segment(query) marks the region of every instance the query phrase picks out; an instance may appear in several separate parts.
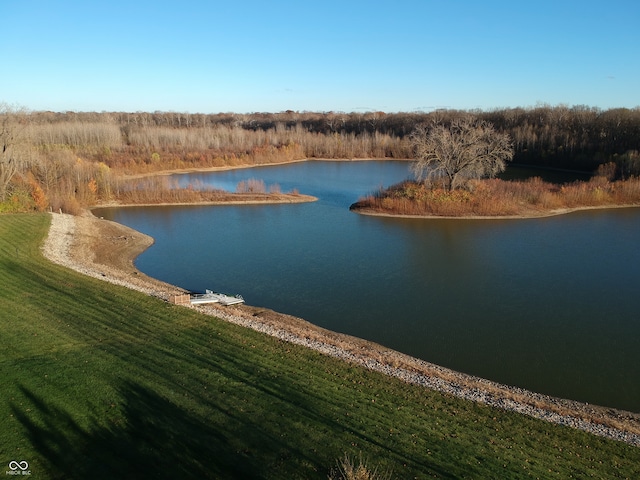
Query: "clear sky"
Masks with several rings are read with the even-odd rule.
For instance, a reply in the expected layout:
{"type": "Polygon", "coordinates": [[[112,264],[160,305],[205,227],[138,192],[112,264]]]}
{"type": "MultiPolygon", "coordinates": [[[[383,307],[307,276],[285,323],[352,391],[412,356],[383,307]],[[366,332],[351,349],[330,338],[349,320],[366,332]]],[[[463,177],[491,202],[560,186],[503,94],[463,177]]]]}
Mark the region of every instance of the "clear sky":
{"type": "Polygon", "coordinates": [[[325,0],[319,3],[307,0],[209,0],[0,0],[0,101],[33,110],[74,111],[176,111],[192,113],[310,111],[429,111],[436,108],[489,109],[508,107],[532,107],[539,103],[592,106],[604,109],[640,106],[640,0],[484,0],[325,0]]]}

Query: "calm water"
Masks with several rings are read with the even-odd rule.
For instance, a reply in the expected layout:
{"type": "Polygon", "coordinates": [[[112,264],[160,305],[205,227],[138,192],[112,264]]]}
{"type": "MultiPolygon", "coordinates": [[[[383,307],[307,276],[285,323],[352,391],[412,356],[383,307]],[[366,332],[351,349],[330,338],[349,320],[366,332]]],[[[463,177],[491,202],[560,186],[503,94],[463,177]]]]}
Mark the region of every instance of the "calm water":
{"type": "Polygon", "coordinates": [[[239,181],[251,178],[263,179],[267,185],[277,183],[284,192],[293,189],[320,197],[318,202],[294,205],[123,208],[101,210],[97,213],[155,237],[157,243],[138,258],[137,266],[147,274],[191,290],[201,291],[206,288],[229,293],[241,293],[249,304],[293,314],[330,329],[362,337],[440,365],[547,394],[640,412],[640,247],[640,208],[585,212],[544,219],[480,221],[386,218],[361,216],[347,209],[360,196],[409,177],[407,164],[400,162],[308,162],[293,165],[180,176],[184,183],[208,184],[233,190],[239,181]]]}

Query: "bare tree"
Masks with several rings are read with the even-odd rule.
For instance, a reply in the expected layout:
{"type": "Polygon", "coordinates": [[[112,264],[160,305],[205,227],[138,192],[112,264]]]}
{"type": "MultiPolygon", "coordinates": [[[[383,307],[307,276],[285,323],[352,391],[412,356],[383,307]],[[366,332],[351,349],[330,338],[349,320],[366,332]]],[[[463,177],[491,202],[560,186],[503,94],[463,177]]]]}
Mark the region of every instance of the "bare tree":
{"type": "Polygon", "coordinates": [[[416,160],[411,168],[418,181],[432,182],[442,180],[449,191],[462,186],[469,179],[492,177],[505,170],[506,162],[513,159],[513,147],[508,134],[496,132],[491,123],[468,116],[458,119],[454,119],[448,127],[440,123],[431,126],[425,125],[418,125],[410,136],[416,160]]]}
{"type": "Polygon", "coordinates": [[[21,110],[16,110],[4,103],[0,103],[0,202],[6,201],[8,192],[8,188],[13,177],[19,172],[25,161],[25,157],[22,148],[21,134],[24,129],[24,112],[21,110]]]}

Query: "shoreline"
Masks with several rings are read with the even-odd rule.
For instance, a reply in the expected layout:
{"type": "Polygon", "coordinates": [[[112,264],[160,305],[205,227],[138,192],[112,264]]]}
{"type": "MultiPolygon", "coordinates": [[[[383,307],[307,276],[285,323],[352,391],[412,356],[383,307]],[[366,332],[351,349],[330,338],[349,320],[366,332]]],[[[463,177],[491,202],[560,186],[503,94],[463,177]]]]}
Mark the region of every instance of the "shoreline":
{"type": "Polygon", "coordinates": [[[254,164],[229,165],[206,167],[183,168],[164,170],[160,170],[153,172],[133,174],[122,174],[123,178],[131,179],[158,176],[167,176],[179,174],[200,173],[225,171],[241,169],[247,169],[256,167],[275,166],[304,162],[310,160],[305,158],[296,160],[276,162],[272,163],[254,164]]]}
{"type": "MultiPolygon", "coordinates": [[[[311,348],[319,352],[417,385],[465,399],[577,429],[640,447],[640,414],[556,398],[451,370],[401,353],[369,341],[324,329],[299,318],[262,308],[245,305],[225,306],[204,305],[187,307],[232,323],[264,333],[288,342],[311,348]]],[[[154,242],[151,237],[114,222],[100,219],[89,213],[79,217],[52,212],[49,234],[42,247],[43,255],[51,261],[86,275],[139,291],[166,301],[175,293],[186,293],[185,289],[148,277],[134,267],[134,259],[154,242]]]]}
{"type": "MultiPolygon", "coordinates": [[[[545,218],[569,214],[581,211],[626,208],[640,208],[640,204],[617,204],[571,207],[542,211],[533,210],[513,215],[465,215],[455,216],[395,214],[364,207],[357,207],[358,201],[350,205],[350,211],[362,215],[392,218],[423,219],[435,220],[439,219],[448,220],[513,220],[545,218]]],[[[156,172],[128,175],[123,176],[127,178],[140,178],[156,176],[223,171],[285,165],[296,163],[316,161],[339,162],[388,161],[411,162],[411,158],[388,158],[308,158],[270,163],[257,164],[229,165],[214,167],[163,170],[156,172]]],[[[109,202],[93,206],[89,209],[114,207],[155,206],[223,205],[277,204],[314,202],[319,199],[313,196],[304,194],[281,193],[283,194],[267,194],[271,197],[263,200],[231,200],[227,199],[197,202],[130,203],[109,202]],[[273,199],[274,195],[287,198],[273,199]]],[[[531,167],[546,170],[554,170],[572,172],[576,171],[546,167],[531,167]]],[[[246,195],[251,196],[252,194],[234,194],[230,195],[246,195]]],[[[513,165],[519,167],[527,167],[527,165],[513,165]]]]}
{"type": "Polygon", "coordinates": [[[385,158],[387,157],[373,158],[317,158],[313,157],[294,160],[269,163],[230,165],[207,167],[199,167],[164,170],[153,172],[134,174],[128,175],[124,174],[123,178],[131,179],[155,176],[164,176],[180,174],[216,172],[263,167],[278,166],[313,161],[342,162],[377,161],[400,161],[409,162],[413,159],[405,158],[385,158]]]}
{"type": "Polygon", "coordinates": [[[579,211],[600,210],[634,208],[640,208],[639,204],[607,205],[586,206],[578,207],[564,208],[540,212],[525,213],[514,215],[490,215],[486,216],[474,215],[448,216],[430,215],[416,215],[388,213],[368,208],[352,208],[355,203],[349,208],[352,212],[363,215],[393,218],[421,219],[436,220],[440,219],[445,220],[520,220],[546,218],[574,213],[579,211]]]}
{"type": "Polygon", "coordinates": [[[122,203],[118,201],[103,202],[89,207],[89,212],[96,209],[118,207],[116,208],[133,207],[192,206],[233,205],[264,205],[308,203],[317,201],[318,198],[310,195],[285,193],[283,194],[261,194],[265,196],[259,198],[255,198],[259,194],[240,194],[234,193],[223,199],[191,202],[170,202],[148,203],[122,203]],[[230,198],[238,198],[237,200],[229,199],[230,198]]]}

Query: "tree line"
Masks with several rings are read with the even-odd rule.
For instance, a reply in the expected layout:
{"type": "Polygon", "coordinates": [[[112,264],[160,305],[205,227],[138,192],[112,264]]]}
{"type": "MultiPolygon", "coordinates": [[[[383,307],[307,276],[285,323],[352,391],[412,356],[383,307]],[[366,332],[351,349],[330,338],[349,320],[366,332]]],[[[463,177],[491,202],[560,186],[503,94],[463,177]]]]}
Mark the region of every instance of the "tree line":
{"type": "Polygon", "coordinates": [[[410,136],[418,125],[450,125],[470,114],[480,121],[490,122],[497,132],[509,135],[514,147],[513,163],[593,172],[601,165],[614,162],[620,177],[640,175],[640,108],[603,110],[584,106],[556,106],[540,105],[530,108],[509,108],[486,111],[439,110],[431,112],[388,113],[296,112],[237,114],[233,113],[197,114],[174,112],[30,112],[0,104],[0,203],[12,202],[19,204],[30,199],[32,208],[63,208],[65,203],[79,205],[112,198],[122,187],[122,176],[172,169],[199,168],[275,163],[311,158],[415,158],[410,136]]]}
{"type": "Polygon", "coordinates": [[[190,142],[177,139],[179,144],[201,149],[216,145],[219,139],[213,132],[234,132],[230,146],[237,150],[252,143],[266,142],[272,144],[295,142],[302,146],[304,155],[308,157],[319,155],[335,157],[351,153],[355,156],[407,157],[411,155],[410,147],[406,140],[417,124],[450,123],[462,116],[472,114],[480,120],[490,122],[498,132],[508,133],[514,142],[516,163],[594,171],[599,165],[638,151],[640,147],[640,107],[603,110],[586,106],[559,106],[540,105],[530,108],[508,108],[483,111],[438,110],[431,112],[395,113],[373,112],[360,113],[324,112],[294,112],[238,114],[233,113],[199,114],[172,112],[101,112],[36,112],[32,114],[34,124],[43,125],[64,124],[66,130],[72,125],[110,126],[119,128],[122,142],[129,145],[138,145],[142,134],[150,147],[149,136],[155,137],[155,145],[171,139],[166,136],[169,131],[182,130],[191,132],[190,142]],[[237,133],[241,131],[259,133],[253,137],[237,133]],[[337,137],[341,142],[331,141],[337,137]]]}

